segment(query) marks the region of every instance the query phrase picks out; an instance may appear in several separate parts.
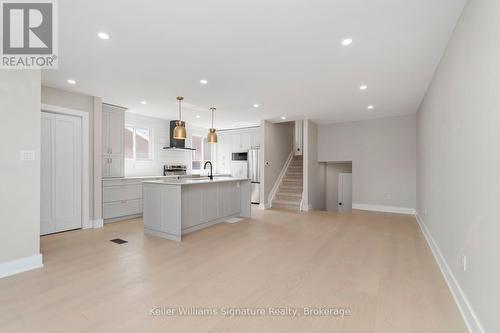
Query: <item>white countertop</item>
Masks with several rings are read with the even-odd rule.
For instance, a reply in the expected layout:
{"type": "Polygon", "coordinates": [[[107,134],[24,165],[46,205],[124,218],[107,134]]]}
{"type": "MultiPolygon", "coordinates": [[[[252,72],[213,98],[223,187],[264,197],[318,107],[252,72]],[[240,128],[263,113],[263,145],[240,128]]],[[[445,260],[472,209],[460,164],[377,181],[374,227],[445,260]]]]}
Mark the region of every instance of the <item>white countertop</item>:
{"type": "MultiPolygon", "coordinates": [[[[164,178],[169,179],[176,178],[174,179],[181,178],[191,178],[191,177],[195,178],[195,179],[200,177],[200,175],[198,174],[189,174],[187,175],[172,175],[162,176],[164,175],[156,176],[136,176],[114,177],[108,177],[102,178],[103,182],[105,180],[118,180],[122,179],[124,180],[145,179],[164,178]]],[[[229,174],[214,174],[214,177],[219,177],[230,176],[229,174]]],[[[201,178],[208,177],[205,175],[201,175],[201,178]]]]}
{"type": "Polygon", "coordinates": [[[147,184],[166,185],[176,185],[180,186],[185,185],[202,184],[213,183],[228,182],[247,181],[250,179],[246,178],[224,177],[214,177],[213,181],[206,177],[202,177],[200,178],[191,178],[171,179],[152,181],[148,181],[142,182],[147,184]]]}
{"type": "MultiPolygon", "coordinates": [[[[144,179],[161,178],[178,178],[178,175],[169,175],[167,176],[129,176],[114,178],[110,178],[113,179],[144,179]]],[[[109,179],[108,177],[107,179],[109,179]]]]}

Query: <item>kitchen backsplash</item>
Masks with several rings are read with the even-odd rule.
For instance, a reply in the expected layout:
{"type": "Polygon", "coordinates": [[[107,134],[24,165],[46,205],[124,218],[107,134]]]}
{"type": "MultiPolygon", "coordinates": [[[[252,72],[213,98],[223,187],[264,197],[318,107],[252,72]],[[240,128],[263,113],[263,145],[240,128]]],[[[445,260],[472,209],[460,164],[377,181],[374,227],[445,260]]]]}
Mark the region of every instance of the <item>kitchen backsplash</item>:
{"type": "MultiPolygon", "coordinates": [[[[168,164],[179,164],[188,166],[188,173],[192,173],[192,152],[187,150],[165,150],[162,148],[169,145],[169,120],[162,119],[144,116],[136,114],[130,112],[126,112],[125,117],[125,124],[129,126],[134,126],[151,129],[153,134],[153,160],[137,160],[125,159],[125,176],[150,176],[161,175],[163,172],[163,165],[168,164]]],[[[206,135],[207,129],[191,127],[187,123],[188,136],[186,143],[186,147],[191,147],[191,140],[189,136],[193,134],[202,135],[206,135]]]]}

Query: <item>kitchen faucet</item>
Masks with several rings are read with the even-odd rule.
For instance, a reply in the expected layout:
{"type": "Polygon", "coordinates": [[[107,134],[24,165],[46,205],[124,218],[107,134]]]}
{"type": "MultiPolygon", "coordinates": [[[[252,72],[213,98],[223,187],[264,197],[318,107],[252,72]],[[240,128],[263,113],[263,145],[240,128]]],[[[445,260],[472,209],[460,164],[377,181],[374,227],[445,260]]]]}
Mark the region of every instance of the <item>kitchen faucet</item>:
{"type": "Polygon", "coordinates": [[[210,164],[210,168],[209,179],[212,180],[213,180],[212,164],[211,161],[206,161],[204,165],[204,169],[206,169],[207,164],[210,164]]]}

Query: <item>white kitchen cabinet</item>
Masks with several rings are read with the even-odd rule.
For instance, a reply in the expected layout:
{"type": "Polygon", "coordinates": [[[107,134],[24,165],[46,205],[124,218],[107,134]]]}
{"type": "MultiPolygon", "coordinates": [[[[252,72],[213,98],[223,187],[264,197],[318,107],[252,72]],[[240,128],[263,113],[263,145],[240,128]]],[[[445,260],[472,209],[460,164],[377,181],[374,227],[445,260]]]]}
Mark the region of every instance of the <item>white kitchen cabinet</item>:
{"type": "Polygon", "coordinates": [[[123,147],[125,120],[125,113],[126,109],[119,107],[106,104],[103,104],[102,111],[102,153],[112,155],[123,155],[123,147]]]}
{"type": "Polygon", "coordinates": [[[124,200],[116,202],[106,203],[103,204],[103,217],[106,221],[106,219],[111,219],[123,216],[131,216],[135,215],[142,214],[142,199],[137,199],[135,200],[124,200]]]}
{"type": "Polygon", "coordinates": [[[260,147],[260,131],[256,131],[251,133],[251,145],[250,143],[251,148],[256,148],[260,147]]]}
{"type": "Polygon", "coordinates": [[[251,147],[251,137],[252,133],[250,132],[245,132],[240,134],[240,141],[239,146],[242,152],[243,151],[248,151],[251,147]]]}
{"type": "Polygon", "coordinates": [[[237,166],[232,163],[232,153],[237,152],[246,152],[250,149],[260,147],[260,127],[253,127],[255,128],[228,130],[222,131],[218,133],[219,141],[216,148],[215,168],[218,173],[229,173],[235,175],[240,175],[246,178],[246,173],[241,173],[241,165],[237,166]]]}
{"type": "Polygon", "coordinates": [[[142,207],[143,191],[143,186],[142,182],[146,180],[160,180],[170,178],[173,176],[167,176],[165,177],[128,178],[113,178],[103,179],[102,184],[102,200],[103,218],[105,223],[129,219],[141,216],[143,211],[142,207]]]}
{"type": "Polygon", "coordinates": [[[135,199],[142,198],[142,184],[126,184],[128,185],[115,186],[103,187],[103,202],[113,202],[125,200],[135,199]]]}
{"type": "Polygon", "coordinates": [[[231,164],[231,176],[238,178],[247,178],[248,176],[248,162],[246,161],[232,161],[231,164]]]}
{"type": "Polygon", "coordinates": [[[109,153],[113,155],[123,155],[124,137],[124,129],[125,125],[124,116],[125,118],[124,111],[126,110],[114,110],[112,111],[108,111],[109,121],[108,120],[109,127],[107,140],[108,140],[109,153]]]}
{"type": "Polygon", "coordinates": [[[119,177],[123,176],[124,172],[124,160],[122,156],[118,155],[103,155],[102,162],[102,176],[105,177],[119,177]]]}
{"type": "Polygon", "coordinates": [[[112,177],[123,176],[124,172],[124,160],[123,156],[113,155],[110,156],[109,171],[109,177],[112,177]]]}
{"type": "Polygon", "coordinates": [[[102,174],[103,177],[121,177],[124,173],[124,139],[125,113],[126,109],[108,104],[103,104],[102,115],[102,167],[103,165],[102,174]]]}
{"type": "Polygon", "coordinates": [[[243,151],[241,145],[241,136],[238,134],[230,134],[226,137],[228,138],[230,143],[231,143],[231,152],[241,152],[243,151]]]}

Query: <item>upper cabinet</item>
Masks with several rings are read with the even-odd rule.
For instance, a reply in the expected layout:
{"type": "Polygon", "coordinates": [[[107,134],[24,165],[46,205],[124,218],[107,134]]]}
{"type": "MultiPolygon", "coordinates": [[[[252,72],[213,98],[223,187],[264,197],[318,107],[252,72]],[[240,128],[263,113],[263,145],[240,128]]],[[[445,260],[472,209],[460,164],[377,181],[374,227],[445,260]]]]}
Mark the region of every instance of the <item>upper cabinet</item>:
{"type": "Polygon", "coordinates": [[[123,144],[125,121],[125,115],[124,113],[126,109],[114,106],[103,104],[102,117],[102,141],[103,147],[102,154],[123,155],[123,144]]]}
{"type": "Polygon", "coordinates": [[[251,149],[260,147],[260,127],[253,127],[255,128],[228,130],[218,132],[219,139],[216,148],[216,157],[215,161],[216,163],[215,167],[217,173],[233,173],[232,153],[237,152],[246,152],[251,149]]]}
{"type": "Polygon", "coordinates": [[[102,177],[122,177],[124,173],[124,139],[125,117],[125,113],[126,109],[120,107],[107,104],[103,104],[102,109],[102,156],[103,162],[102,177]]]}

